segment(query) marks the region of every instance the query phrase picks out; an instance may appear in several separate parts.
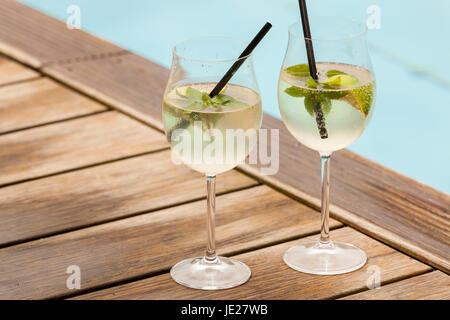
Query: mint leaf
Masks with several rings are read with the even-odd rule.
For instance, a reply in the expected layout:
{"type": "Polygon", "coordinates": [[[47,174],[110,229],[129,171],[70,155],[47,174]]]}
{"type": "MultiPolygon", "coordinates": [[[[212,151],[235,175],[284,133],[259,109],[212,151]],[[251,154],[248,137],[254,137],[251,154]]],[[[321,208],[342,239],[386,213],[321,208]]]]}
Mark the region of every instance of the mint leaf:
{"type": "MultiPolygon", "coordinates": [[[[181,96],[190,103],[185,109],[185,113],[189,113],[191,111],[199,111],[206,108],[210,106],[214,108],[220,109],[224,107],[231,108],[242,108],[249,107],[249,105],[243,102],[238,101],[231,96],[226,94],[220,93],[213,98],[211,98],[207,92],[203,92],[191,87],[188,87],[185,92],[185,95],[182,95],[176,87],[176,93],[181,96]]],[[[226,86],[225,88],[220,92],[224,92],[226,90],[226,86]]]]}
{"type": "Polygon", "coordinates": [[[305,97],[309,95],[315,94],[319,94],[329,99],[339,99],[346,96],[349,93],[346,91],[326,91],[314,92],[305,88],[292,86],[284,90],[284,92],[292,97],[296,98],[305,97]]]}
{"type": "Polygon", "coordinates": [[[219,104],[224,105],[231,101],[235,100],[234,98],[230,96],[225,94],[219,94],[213,98],[213,102],[214,101],[219,104]]]}
{"type": "Polygon", "coordinates": [[[222,105],[220,106],[225,106],[228,108],[242,108],[249,107],[249,105],[243,102],[237,100],[231,96],[224,94],[219,94],[212,100],[216,100],[218,104],[222,105]]]}
{"type": "Polygon", "coordinates": [[[330,70],[328,71],[327,71],[326,75],[328,76],[326,77],[331,77],[337,75],[346,75],[346,73],[338,70],[330,70]]]}
{"type": "Polygon", "coordinates": [[[202,99],[203,96],[202,92],[198,90],[191,87],[188,87],[185,92],[185,94],[187,98],[196,99],[202,99]]]}
{"type": "Polygon", "coordinates": [[[305,108],[308,113],[312,116],[314,116],[314,111],[315,107],[319,102],[320,104],[323,112],[325,116],[328,115],[331,110],[331,100],[325,97],[314,94],[311,94],[306,97],[304,101],[305,108]]]}
{"type": "Polygon", "coordinates": [[[314,88],[315,89],[317,88],[317,84],[315,80],[310,76],[309,77],[307,82],[307,86],[310,88],[314,88]]]}
{"type": "Polygon", "coordinates": [[[304,97],[308,95],[308,90],[298,87],[292,86],[286,89],[285,88],[285,93],[293,97],[304,97]]]}
{"type": "Polygon", "coordinates": [[[212,102],[212,98],[207,94],[209,93],[203,92],[198,91],[201,93],[201,100],[202,100],[204,104],[210,104],[212,102]]]}
{"type": "Polygon", "coordinates": [[[244,108],[249,106],[248,104],[235,100],[228,102],[226,105],[227,108],[244,108]]]}
{"type": "Polygon", "coordinates": [[[298,77],[306,77],[310,76],[309,66],[306,64],[298,64],[300,65],[295,65],[287,68],[286,67],[285,72],[293,76],[298,77]]]}
{"type": "Polygon", "coordinates": [[[186,107],[184,108],[191,111],[198,111],[203,109],[203,105],[202,103],[198,101],[195,101],[193,102],[186,107]]]}

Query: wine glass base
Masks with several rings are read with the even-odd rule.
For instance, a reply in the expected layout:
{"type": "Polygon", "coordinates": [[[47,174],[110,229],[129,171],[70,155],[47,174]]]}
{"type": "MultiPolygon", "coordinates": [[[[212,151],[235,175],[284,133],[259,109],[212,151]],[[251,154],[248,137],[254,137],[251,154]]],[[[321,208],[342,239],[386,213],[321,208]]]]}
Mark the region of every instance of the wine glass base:
{"type": "Polygon", "coordinates": [[[283,260],[291,268],[305,273],[321,275],[334,275],[346,273],[354,271],[365,265],[367,257],[364,251],[350,244],[330,241],[327,245],[319,242],[309,242],[297,245],[289,249],[284,253],[283,260]]]}
{"type": "Polygon", "coordinates": [[[247,282],[251,275],[250,267],[241,262],[231,258],[219,257],[213,262],[209,262],[203,257],[197,257],[184,260],[178,263],[171,268],[170,274],[174,281],[187,287],[205,290],[215,290],[233,288],[247,282]]]}

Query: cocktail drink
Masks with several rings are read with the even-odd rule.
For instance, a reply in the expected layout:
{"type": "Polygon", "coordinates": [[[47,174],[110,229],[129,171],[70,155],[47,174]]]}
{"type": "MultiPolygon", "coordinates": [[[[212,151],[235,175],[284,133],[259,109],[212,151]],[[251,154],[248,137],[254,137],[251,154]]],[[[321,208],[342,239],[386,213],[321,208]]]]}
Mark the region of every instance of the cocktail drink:
{"type": "Polygon", "coordinates": [[[364,252],[351,244],[333,242],[329,236],[329,186],[330,170],[329,163],[332,152],[347,147],[360,137],[366,128],[372,116],[375,99],[375,79],[372,70],[365,37],[367,31],[365,24],[339,18],[312,17],[311,38],[307,38],[302,32],[302,24],[298,22],[289,27],[289,43],[279,80],[278,93],[279,108],[285,125],[294,137],[304,145],[319,152],[322,162],[321,231],[319,241],[300,244],[289,249],[284,255],[283,259],[292,268],[307,273],[328,275],[346,273],[362,267],[367,259],[364,252]],[[311,70],[315,70],[316,74],[311,74],[311,70]],[[312,69],[311,62],[315,63],[312,69]],[[312,51],[315,57],[311,57],[312,51]]]}
{"type": "Polygon", "coordinates": [[[235,259],[217,256],[215,246],[215,185],[216,175],[231,170],[246,158],[256,143],[256,137],[262,121],[261,100],[253,68],[251,56],[240,54],[247,44],[243,41],[226,38],[206,37],[185,41],[174,47],[173,54],[173,61],[169,80],[164,96],[162,110],[165,131],[172,150],[172,160],[184,164],[197,171],[206,175],[207,181],[207,217],[206,221],[207,237],[206,252],[204,256],[183,260],[171,268],[171,276],[178,283],[193,288],[209,290],[231,288],[246,282],[251,274],[250,268],[235,259]],[[232,70],[225,86],[223,80],[228,70],[232,70]]]}
{"type": "Polygon", "coordinates": [[[308,64],[296,65],[283,69],[280,74],[278,95],[280,110],[285,124],[296,139],[309,148],[324,153],[328,153],[345,148],[351,144],[361,136],[370,120],[372,112],[371,108],[375,97],[375,82],[372,73],[368,70],[357,66],[339,63],[317,63],[319,83],[318,87],[313,81],[308,83],[309,77],[308,64]],[[320,106],[324,119],[324,123],[328,138],[322,138],[318,129],[316,106],[320,106]]]}
{"type": "Polygon", "coordinates": [[[170,142],[173,149],[174,156],[179,158],[186,165],[199,172],[212,176],[232,169],[244,160],[256,143],[257,131],[261,127],[262,111],[260,95],[252,89],[233,84],[227,85],[221,93],[212,99],[208,99],[208,94],[215,87],[217,83],[196,83],[176,87],[167,92],[163,104],[163,117],[164,125],[171,137],[170,142]],[[182,136],[178,136],[176,130],[178,130],[182,136]],[[181,147],[186,146],[186,148],[177,148],[177,144],[181,147]]]}

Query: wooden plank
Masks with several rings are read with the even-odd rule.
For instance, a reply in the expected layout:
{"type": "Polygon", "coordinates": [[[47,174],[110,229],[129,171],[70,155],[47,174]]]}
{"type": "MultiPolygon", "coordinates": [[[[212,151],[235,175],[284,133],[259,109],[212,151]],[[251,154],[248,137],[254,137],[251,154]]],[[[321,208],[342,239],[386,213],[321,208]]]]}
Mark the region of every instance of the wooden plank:
{"type": "MultiPolygon", "coordinates": [[[[81,272],[81,290],[86,290],[128,279],[134,279],[166,270],[178,261],[184,258],[203,254],[206,239],[205,220],[205,201],[199,201],[166,209],[47,238],[1,249],[0,258],[0,299],[32,299],[56,297],[77,293],[66,288],[66,270],[69,265],[79,265],[81,272]]],[[[219,253],[229,255],[254,248],[310,234],[318,231],[320,220],[317,212],[265,186],[260,186],[219,196],[217,200],[217,244],[219,253]]],[[[333,220],[330,224],[335,227],[341,224],[333,220]]]]}
{"type": "Polygon", "coordinates": [[[27,128],[52,122],[89,114],[106,110],[106,107],[71,90],[47,78],[42,78],[34,81],[29,81],[4,87],[0,87],[0,117],[1,121],[0,134],[11,131],[27,128]]]}
{"type": "Polygon", "coordinates": [[[25,67],[1,55],[0,56],[0,86],[7,84],[21,81],[28,80],[40,77],[40,74],[31,69],[25,67]]]}
{"type": "Polygon", "coordinates": [[[148,60],[133,54],[124,55],[124,56],[94,61],[86,61],[82,63],[73,63],[62,65],[54,65],[43,68],[43,72],[64,82],[100,100],[117,108],[123,112],[142,120],[154,127],[163,130],[161,112],[162,98],[169,74],[168,70],[148,60]]]}
{"type": "Polygon", "coordinates": [[[0,52],[13,57],[22,62],[38,68],[50,63],[63,62],[73,59],[81,59],[102,58],[109,55],[116,55],[126,52],[123,49],[89,34],[81,30],[67,28],[66,24],[18,2],[13,0],[2,0],[0,3],[0,52]]]}
{"type": "Polygon", "coordinates": [[[289,268],[282,260],[283,253],[292,245],[317,238],[317,236],[310,237],[295,241],[286,243],[243,254],[235,257],[249,265],[252,270],[252,277],[246,284],[229,290],[215,291],[204,291],[186,288],[177,284],[166,274],[95,292],[78,297],[78,299],[231,299],[328,299],[337,297],[367,288],[367,282],[371,274],[369,267],[377,266],[381,272],[381,283],[424,272],[431,268],[394,250],[350,228],[346,227],[332,232],[332,237],[337,240],[353,243],[365,250],[368,256],[368,261],[365,267],[351,273],[334,276],[327,276],[311,275],[299,272],[289,268]]]}
{"type": "MultiPolygon", "coordinates": [[[[206,185],[204,176],[183,165],[174,165],[170,160],[170,151],[164,151],[98,166],[0,189],[0,246],[88,226],[94,224],[171,206],[205,197],[206,185]]],[[[219,175],[216,190],[218,194],[257,185],[255,180],[251,179],[235,170],[231,170],[225,174],[219,175]]]]}
{"type": "MultiPolygon", "coordinates": [[[[450,245],[450,196],[418,182],[346,150],[333,154],[331,174],[332,187],[331,192],[331,215],[356,228],[446,272],[450,272],[450,263],[448,256],[450,245]]],[[[43,70],[61,80],[104,101],[162,131],[160,104],[168,71],[157,67],[152,63],[132,55],[126,55],[127,61],[133,59],[133,63],[124,63],[122,59],[106,59],[98,62],[92,61],[74,66],[53,66],[43,70]],[[134,82],[131,78],[138,70],[140,74],[134,82]],[[152,103],[144,103],[152,97],[152,103]],[[121,79],[122,74],[130,75],[121,79]]],[[[260,174],[259,166],[241,165],[241,169],[255,178],[314,206],[319,206],[320,178],[320,163],[317,153],[304,147],[293,138],[280,120],[264,114],[263,128],[280,130],[280,167],[277,175],[267,176],[260,174]]]]}
{"type": "Polygon", "coordinates": [[[383,286],[379,288],[348,296],[342,299],[351,300],[450,300],[450,277],[447,275],[439,271],[435,271],[418,276],[383,286]]]}
{"type": "Polygon", "coordinates": [[[130,156],[145,152],[157,150],[167,147],[167,143],[163,135],[144,125],[119,113],[113,111],[87,117],[30,129],[0,136],[0,185],[4,185],[57,173],[94,164],[130,156]]]}

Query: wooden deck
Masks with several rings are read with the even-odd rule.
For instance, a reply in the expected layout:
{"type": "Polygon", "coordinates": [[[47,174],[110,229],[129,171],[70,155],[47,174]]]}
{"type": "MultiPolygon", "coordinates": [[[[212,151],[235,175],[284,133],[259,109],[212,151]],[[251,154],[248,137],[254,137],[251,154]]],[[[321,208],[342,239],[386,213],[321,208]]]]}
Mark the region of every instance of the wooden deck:
{"type": "Polygon", "coordinates": [[[368,263],[361,270],[338,276],[315,276],[293,271],[282,262],[282,254],[291,245],[317,237],[319,230],[319,161],[316,155],[296,142],[277,119],[265,115],[264,128],[280,128],[280,172],[274,176],[261,176],[257,166],[244,165],[217,178],[217,246],[221,255],[235,256],[250,266],[253,275],[248,283],[233,289],[209,292],[185,288],[172,281],[168,273],[171,266],[183,258],[203,254],[205,242],[205,182],[203,176],[183,166],[175,166],[169,160],[170,152],[162,130],[160,104],[169,71],[145,59],[81,31],[68,30],[64,24],[11,0],[0,1],[0,299],[35,299],[58,298],[87,299],[450,299],[450,196],[347,151],[336,152],[332,166],[332,238],[357,244],[368,253],[368,263]],[[79,265],[81,272],[81,289],[67,289],[67,269],[69,265],[79,265]],[[381,288],[369,290],[367,283],[375,269],[380,271],[381,288]]]}

